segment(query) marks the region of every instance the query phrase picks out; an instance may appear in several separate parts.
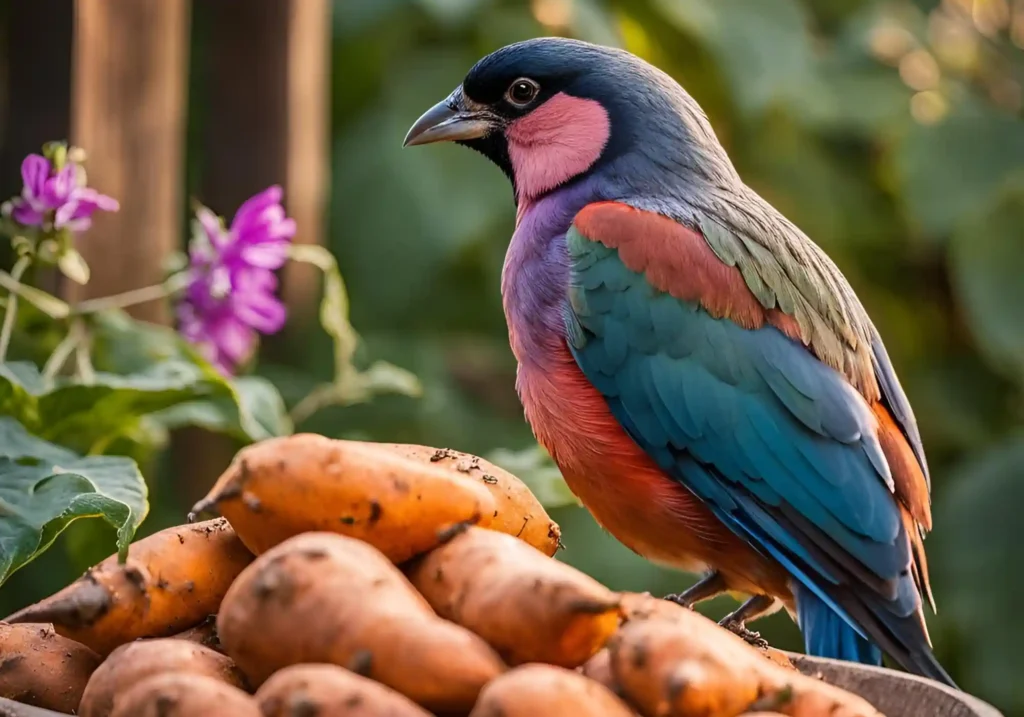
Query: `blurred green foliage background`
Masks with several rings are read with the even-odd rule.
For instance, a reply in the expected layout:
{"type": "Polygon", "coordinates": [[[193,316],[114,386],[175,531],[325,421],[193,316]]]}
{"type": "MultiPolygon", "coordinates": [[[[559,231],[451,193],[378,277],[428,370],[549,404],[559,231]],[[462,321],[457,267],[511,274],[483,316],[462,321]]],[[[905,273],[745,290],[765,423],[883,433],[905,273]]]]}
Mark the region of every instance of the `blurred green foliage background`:
{"type": "MultiPolygon", "coordinates": [[[[1019,527],[1024,491],[1024,1],[1009,0],[337,0],[334,12],[331,243],[349,287],[353,323],[365,339],[365,354],[411,369],[425,385],[422,399],[384,397],[362,406],[327,409],[299,427],[329,435],[424,443],[486,454],[497,448],[524,449],[534,444],[513,388],[515,366],[508,346],[498,287],[502,261],[514,219],[511,189],[500,172],[472,152],[450,146],[401,150],[403,134],[418,114],[452,90],[475,60],[505,43],[545,34],[564,34],[627,48],[671,73],[703,106],[746,181],[801,227],[838,262],[877,324],[921,423],[934,481],[935,529],[927,544],[940,614],[929,620],[938,655],[961,685],[1013,715],[1024,715],[1024,631],[1017,610],[1024,587],[1024,555],[1019,527]]],[[[614,587],[662,594],[682,590],[693,578],[648,565],[601,531],[580,507],[555,510],[567,547],[564,558],[614,587]]],[[[75,526],[58,549],[14,577],[0,598],[2,612],[70,581],[95,556],[89,538],[99,527],[75,526]]],[[[313,332],[286,363],[263,362],[259,371],[277,381],[292,402],[331,372],[329,344],[313,332]]],[[[173,473],[166,468],[153,485],[154,510],[143,533],[181,520],[184,509],[173,496],[173,473]]],[[[784,615],[757,625],[777,647],[799,648],[799,633],[784,615]]],[[[718,617],[734,605],[722,598],[706,608],[718,617]]],[[[201,57],[191,71],[202,74],[201,57]]]]}

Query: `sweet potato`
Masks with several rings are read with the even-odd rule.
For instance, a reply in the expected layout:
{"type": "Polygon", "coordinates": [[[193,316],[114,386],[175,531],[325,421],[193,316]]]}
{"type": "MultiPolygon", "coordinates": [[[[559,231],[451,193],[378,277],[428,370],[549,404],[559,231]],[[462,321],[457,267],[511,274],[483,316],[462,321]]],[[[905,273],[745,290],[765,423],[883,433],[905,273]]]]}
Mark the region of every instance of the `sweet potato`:
{"type": "Polygon", "coordinates": [[[484,515],[479,525],[515,536],[549,556],[553,556],[560,546],[560,528],[548,515],[541,504],[526,485],[513,474],[479,457],[446,448],[439,449],[413,444],[379,444],[383,447],[421,463],[428,463],[445,469],[453,476],[483,483],[491,493],[497,507],[492,514],[484,515]]]}
{"type": "Polygon", "coordinates": [[[184,674],[190,677],[203,676],[240,689],[248,687],[245,678],[228,657],[197,644],[171,638],[141,640],[118,647],[94,672],[85,689],[79,708],[81,717],[106,717],[111,714],[118,699],[146,678],[164,674],[184,674]]]}
{"type": "Polygon", "coordinates": [[[145,679],[118,696],[111,717],[262,717],[255,700],[249,695],[239,689],[214,678],[186,673],[167,673],[153,676],[145,679]]]}
{"type": "MultiPolygon", "coordinates": [[[[239,576],[225,597],[218,618],[218,633],[225,650],[257,686],[275,671],[289,665],[314,662],[331,663],[352,669],[392,688],[431,710],[468,710],[484,684],[504,670],[504,664],[482,639],[461,627],[439,619],[396,567],[379,550],[361,541],[329,533],[306,533],[288,540],[263,554],[239,576]]],[[[547,559],[531,548],[509,538],[541,559],[547,559]]]]}
{"type": "Polygon", "coordinates": [[[200,623],[186,630],[171,636],[173,638],[187,641],[198,644],[223,654],[223,650],[218,637],[216,629],[216,615],[210,615],[200,623]]]}
{"type": "Polygon", "coordinates": [[[168,636],[191,626],[217,611],[221,599],[234,579],[253,558],[223,518],[164,530],[132,544],[127,562],[120,564],[115,554],[92,568],[81,578],[52,596],[13,614],[7,620],[13,623],[52,623],[58,633],[85,645],[102,655],[107,655],[116,647],[139,638],[168,636]]]}
{"type": "Polygon", "coordinates": [[[0,624],[0,696],[43,708],[69,713],[76,709],[89,678],[100,662],[100,657],[87,647],[58,635],[49,624],[0,624]]]}
{"type": "Polygon", "coordinates": [[[572,668],[579,666],[599,650],[618,626],[618,595],[572,567],[549,558],[522,542],[500,532],[470,527],[407,568],[411,581],[441,617],[462,625],[485,639],[510,664],[541,662],[572,668]]]}
{"type": "Polygon", "coordinates": [[[630,620],[609,641],[612,673],[623,694],[646,715],[662,717],[699,715],[703,717],[734,717],[747,711],[769,709],[791,717],[814,717],[825,714],[835,717],[879,717],[879,713],[863,699],[765,659],[756,649],[695,611],[673,605],[674,610],[658,609],[671,614],[630,620]]]}
{"type": "Polygon", "coordinates": [[[298,715],[320,715],[336,717],[431,717],[429,713],[404,696],[378,683],[337,666],[329,664],[304,664],[284,668],[270,677],[255,694],[264,717],[294,717],[298,715]]]}
{"type": "MultiPolygon", "coordinates": [[[[686,614],[687,610],[674,602],[654,597],[649,593],[623,593],[621,597],[622,617],[625,622],[644,619],[657,618],[672,620],[677,619],[687,620],[686,614]]],[[[769,646],[753,648],[762,656],[786,669],[796,671],[796,668],[785,653],[769,646]]]]}
{"type": "Polygon", "coordinates": [[[604,686],[572,671],[548,665],[532,664],[518,667],[495,679],[483,689],[470,717],[567,717],[573,715],[591,715],[603,717],[631,717],[635,714],[627,705],[604,686]]]}
{"type": "Polygon", "coordinates": [[[609,648],[603,648],[596,653],[579,668],[579,672],[584,676],[603,685],[617,695],[621,694],[621,689],[615,681],[614,676],[611,670],[611,658],[609,648]]]}
{"type": "Polygon", "coordinates": [[[325,531],[357,538],[377,547],[394,562],[401,562],[437,546],[439,533],[449,525],[477,522],[497,509],[486,485],[456,478],[441,468],[405,458],[377,444],[331,439],[309,433],[267,440],[242,449],[205,499],[193,506],[194,514],[216,509],[231,523],[244,543],[257,555],[290,537],[306,532],[325,531]]]}

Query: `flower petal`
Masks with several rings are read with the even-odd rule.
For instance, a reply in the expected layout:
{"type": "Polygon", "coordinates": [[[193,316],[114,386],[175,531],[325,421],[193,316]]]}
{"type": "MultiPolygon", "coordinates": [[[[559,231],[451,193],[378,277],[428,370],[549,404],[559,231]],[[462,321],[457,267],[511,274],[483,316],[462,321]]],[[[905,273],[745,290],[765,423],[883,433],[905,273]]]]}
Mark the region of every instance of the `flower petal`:
{"type": "Polygon", "coordinates": [[[55,216],[55,227],[60,228],[66,227],[75,231],[81,231],[91,227],[91,217],[97,210],[108,211],[118,211],[119,203],[115,200],[92,189],[84,187],[76,187],[71,193],[66,203],[58,207],[55,216]]]}
{"type": "Polygon", "coordinates": [[[285,324],[287,313],[285,305],[273,294],[277,287],[277,279],[271,272],[265,271],[251,270],[238,273],[235,278],[234,290],[232,294],[232,309],[235,317],[264,334],[277,333],[285,324]]]}
{"type": "Polygon", "coordinates": [[[283,303],[272,295],[253,295],[235,303],[234,312],[238,319],[260,332],[267,335],[276,333],[282,329],[286,322],[287,316],[287,310],[283,303]]]}
{"type": "Polygon", "coordinates": [[[51,172],[51,163],[44,157],[37,154],[29,154],[23,161],[21,167],[21,174],[24,185],[24,191],[26,198],[39,198],[42,194],[45,182],[51,172]]]}
{"type": "Polygon", "coordinates": [[[254,349],[256,342],[256,335],[249,326],[234,317],[226,317],[211,327],[210,338],[217,347],[220,353],[232,362],[236,364],[248,358],[254,349]]]}
{"type": "Polygon", "coordinates": [[[41,226],[44,221],[44,214],[36,209],[26,201],[18,199],[13,199],[11,206],[11,216],[15,221],[24,226],[41,226]]]}
{"type": "Polygon", "coordinates": [[[280,203],[284,192],[279,185],[273,185],[245,201],[238,209],[231,223],[231,229],[238,236],[254,223],[266,208],[280,203]]]}
{"type": "Polygon", "coordinates": [[[289,244],[288,240],[270,240],[248,245],[239,246],[239,256],[248,265],[257,268],[272,270],[282,267],[287,262],[289,244]]]}
{"type": "Polygon", "coordinates": [[[77,201],[72,201],[59,206],[55,212],[54,221],[54,226],[59,229],[66,228],[76,231],[88,229],[91,224],[91,211],[88,211],[81,207],[77,201]]]}
{"type": "Polygon", "coordinates": [[[226,243],[225,230],[219,217],[211,210],[205,207],[202,207],[197,210],[196,215],[210,243],[214,248],[219,249],[226,243]]]}
{"type": "Polygon", "coordinates": [[[51,208],[58,208],[70,199],[73,191],[77,188],[77,173],[76,166],[72,163],[68,163],[59,173],[45,180],[41,197],[51,208]]]}
{"type": "Polygon", "coordinates": [[[115,199],[109,196],[102,194],[94,189],[86,187],[79,187],[74,190],[72,195],[79,205],[81,211],[86,211],[90,214],[95,211],[115,212],[119,210],[119,202],[115,199]]]}
{"type": "Polygon", "coordinates": [[[284,239],[289,240],[293,239],[297,231],[297,225],[293,218],[284,218],[273,226],[269,228],[269,234],[271,238],[278,239],[284,239]]]}
{"type": "Polygon", "coordinates": [[[279,283],[277,276],[271,271],[255,268],[246,267],[235,272],[233,276],[233,287],[241,294],[245,294],[261,292],[273,294],[277,290],[279,283]]]}

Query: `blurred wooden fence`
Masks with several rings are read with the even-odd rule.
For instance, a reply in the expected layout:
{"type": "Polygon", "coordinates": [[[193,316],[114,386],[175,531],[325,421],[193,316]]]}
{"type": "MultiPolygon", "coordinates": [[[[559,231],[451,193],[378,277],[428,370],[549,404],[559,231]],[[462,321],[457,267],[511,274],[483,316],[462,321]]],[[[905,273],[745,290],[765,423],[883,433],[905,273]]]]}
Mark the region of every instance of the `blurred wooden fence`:
{"type": "MultiPolygon", "coordinates": [[[[324,229],[328,176],[330,0],[16,0],[2,13],[7,37],[3,65],[7,79],[6,115],[0,127],[0,179],[4,197],[17,193],[20,159],[48,140],[66,138],[87,150],[91,184],[121,201],[121,212],[100,216],[80,247],[92,268],[93,280],[80,293],[93,297],[137,288],[160,281],[168,253],[184,245],[189,196],[195,195],[228,219],[242,200],[273,183],[284,185],[287,210],[298,222],[300,242],[320,243],[324,229]],[[199,162],[186,177],[186,145],[196,137],[199,162]]],[[[309,315],[317,293],[316,276],[300,265],[286,269],[282,289],[294,317],[309,315]]],[[[189,475],[195,476],[183,490],[185,499],[204,489],[230,449],[209,450],[209,439],[202,439],[203,449],[189,446],[189,475]]],[[[163,305],[149,304],[133,310],[142,319],[165,322],[171,318],[163,305]]],[[[274,354],[284,354],[285,341],[278,341],[274,354]]]]}

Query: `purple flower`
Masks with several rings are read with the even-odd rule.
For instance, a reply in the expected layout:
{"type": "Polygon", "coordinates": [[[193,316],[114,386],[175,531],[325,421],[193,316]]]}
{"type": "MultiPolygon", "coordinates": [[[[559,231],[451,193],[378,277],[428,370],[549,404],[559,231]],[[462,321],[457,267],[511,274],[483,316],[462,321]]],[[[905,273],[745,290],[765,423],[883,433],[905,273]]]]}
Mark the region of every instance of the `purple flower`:
{"type": "Polygon", "coordinates": [[[41,155],[29,154],[22,163],[23,190],[21,196],[11,200],[11,217],[24,226],[43,226],[52,215],[54,229],[67,229],[74,232],[87,230],[91,225],[91,218],[95,211],[116,211],[120,208],[117,201],[86,186],[80,181],[79,166],[70,160],[61,170],[55,172],[51,162],[41,155]]]}
{"type": "Polygon", "coordinates": [[[234,216],[229,232],[232,237],[240,260],[251,266],[273,270],[282,267],[287,258],[288,247],[296,232],[296,225],[293,219],[287,218],[281,204],[282,190],[280,186],[272,186],[243,203],[234,216]]]}
{"type": "Polygon", "coordinates": [[[273,271],[285,263],[290,242],[295,233],[295,222],[287,217],[280,203],[282,195],[280,187],[274,186],[247,200],[238,210],[229,229],[225,229],[219,218],[208,209],[202,208],[196,213],[202,232],[193,239],[189,249],[191,278],[178,309],[180,331],[185,338],[199,347],[205,357],[227,375],[251,355],[256,346],[257,332],[264,334],[277,333],[285,324],[286,310],[275,294],[278,283],[273,271]]]}

